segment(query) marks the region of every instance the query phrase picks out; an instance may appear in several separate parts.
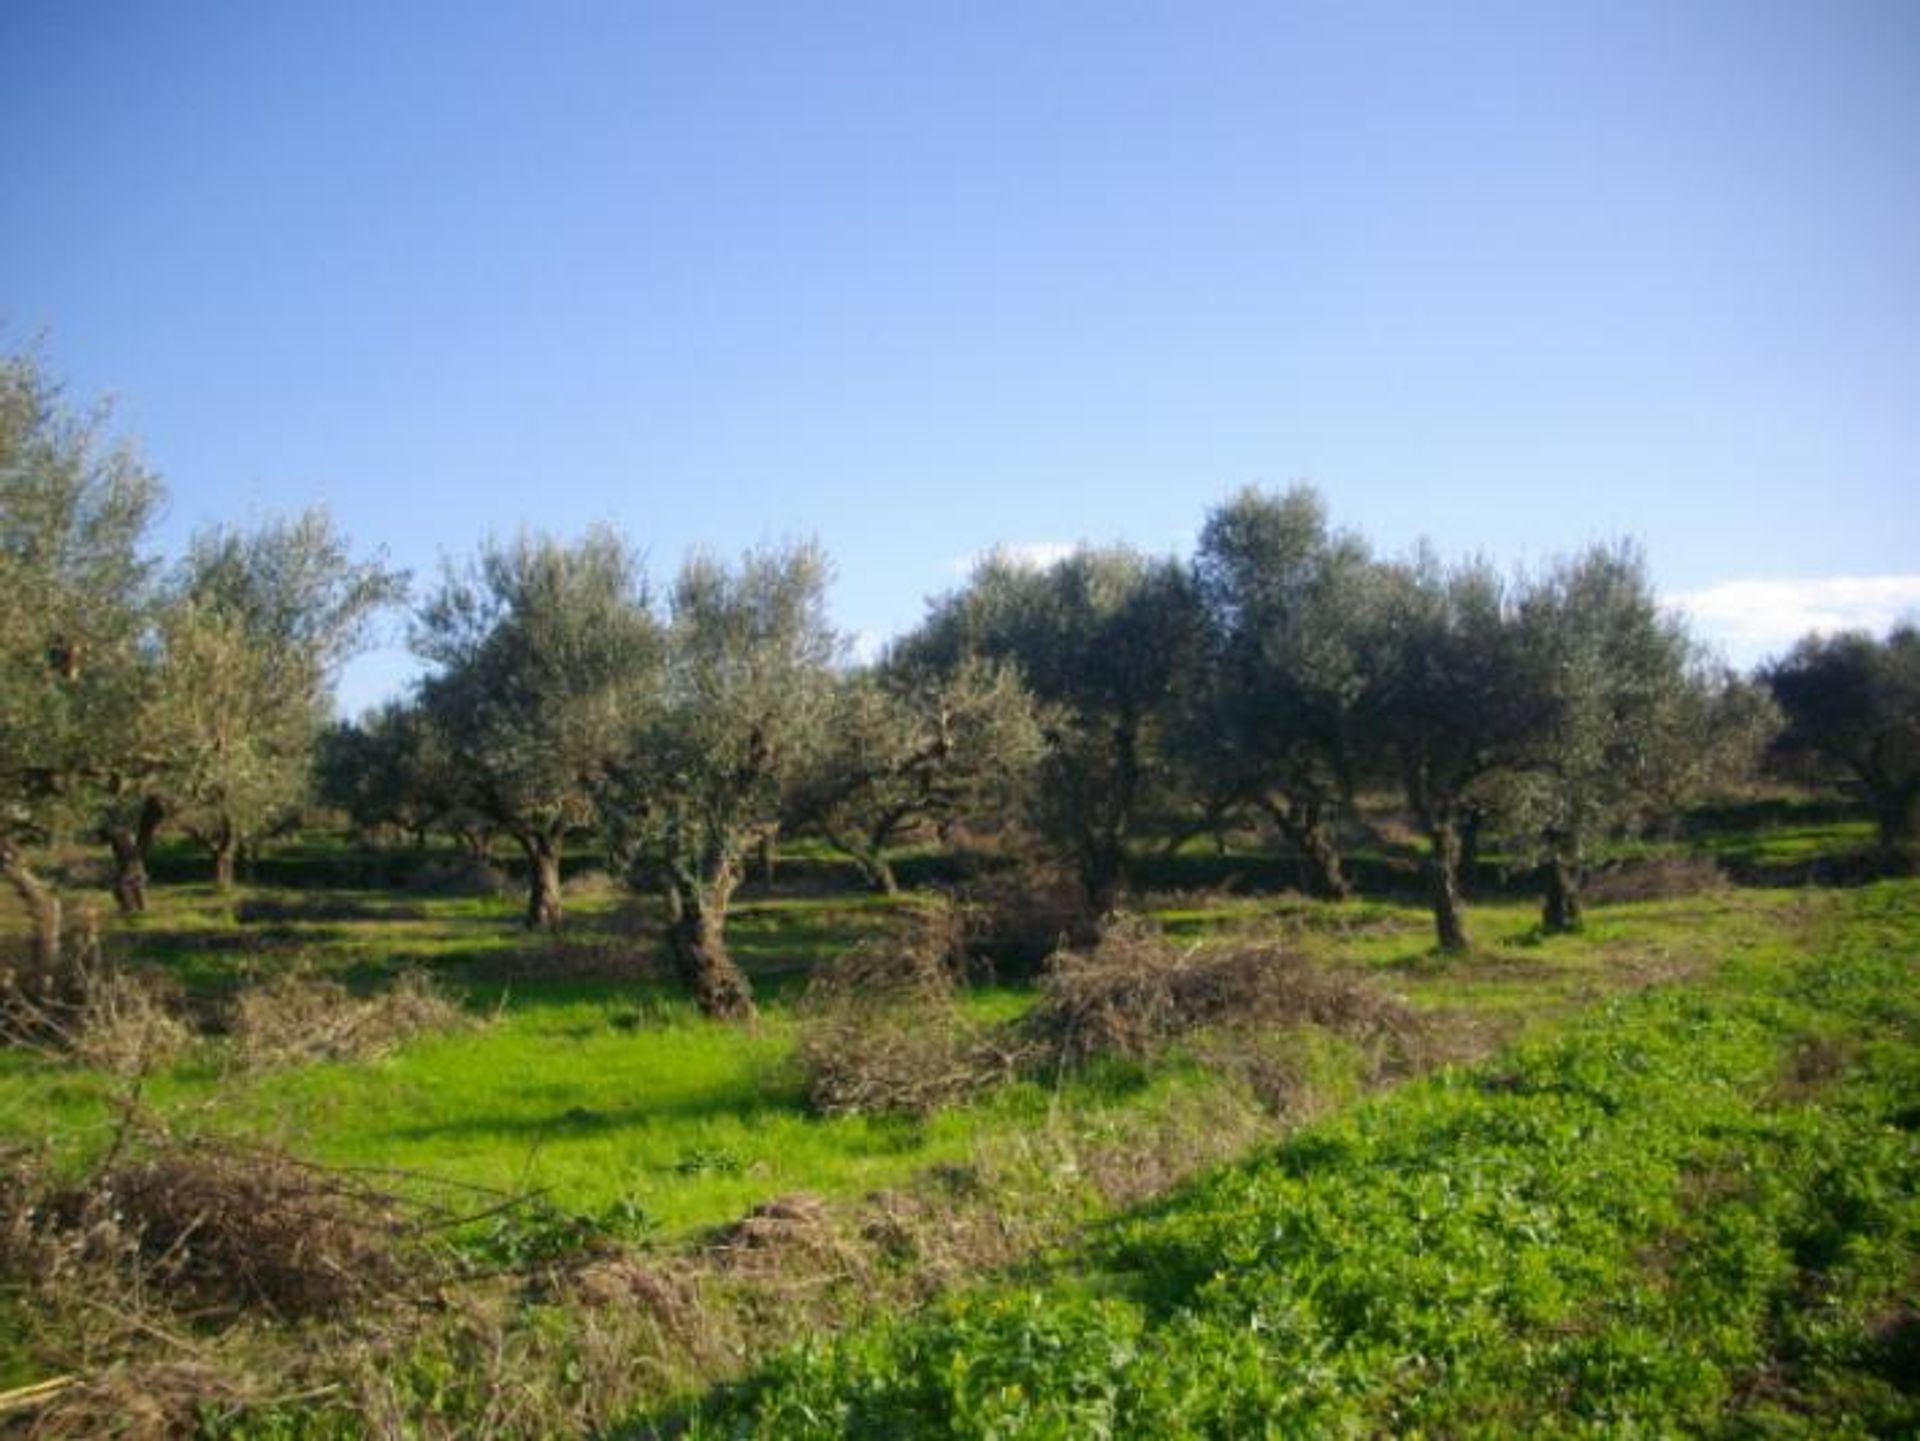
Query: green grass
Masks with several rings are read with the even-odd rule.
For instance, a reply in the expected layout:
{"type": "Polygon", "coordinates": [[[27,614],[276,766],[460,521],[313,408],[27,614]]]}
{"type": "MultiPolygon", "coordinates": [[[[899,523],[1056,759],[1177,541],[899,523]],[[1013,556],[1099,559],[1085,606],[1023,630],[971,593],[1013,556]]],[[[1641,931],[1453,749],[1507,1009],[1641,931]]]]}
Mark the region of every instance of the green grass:
{"type": "MultiPolygon", "coordinates": [[[[1207,1436],[1409,1434],[1914,1434],[1920,1418],[1920,1052],[1920,886],[1906,882],[1772,906],[1772,925],[1747,924],[1710,975],[1619,999],[1484,1066],[1441,1073],[1301,1133],[1264,1158],[1220,1173],[1098,1234],[1047,1272],[960,1295],[929,1316],[798,1349],[692,1418],[695,1435],[1207,1436]]],[[[1662,923],[1653,909],[1624,916],[1623,930],[1662,923]]]]}
{"type": "MultiPolygon", "coordinates": [[[[402,967],[428,967],[466,995],[478,1018],[473,1029],[416,1039],[385,1060],[312,1064],[257,1075],[236,1070],[217,1041],[144,1079],[141,1103],[185,1131],[248,1136],[330,1164],[389,1169],[490,1190],[538,1192],[567,1213],[644,1217],[663,1239],[722,1223],[785,1191],[848,1196],[894,1183],[1054,1115],[1126,1114],[1220,1082],[1198,1068],[1171,1061],[1127,1086],[1105,1079],[1008,1086],[980,1103],[917,1121],[883,1117],[818,1118],[809,1113],[788,1063],[796,1027],[791,1001],[810,966],[882,928],[911,901],[849,894],[760,900],[739,907],[729,937],[762,993],[762,1022],[746,1031],[701,1020],[667,983],[538,979],[543,962],[569,945],[651,946],[608,927],[620,904],[604,898],[572,906],[576,940],[557,950],[516,931],[511,899],[423,899],[380,892],[247,890],[238,900],[267,904],[279,919],[264,927],[236,927],[232,899],[181,886],[129,933],[128,946],[210,995],[293,965],[373,989],[402,967]],[[521,975],[505,982],[489,969],[509,960],[521,975]],[[239,943],[265,929],[266,946],[239,943]]],[[[1172,932],[1198,940],[1248,922],[1281,928],[1329,961],[1372,969],[1386,986],[1446,1019],[1545,1022],[1616,984],[1617,952],[1653,950],[1685,907],[1635,908],[1630,918],[1601,921],[1587,937],[1543,947],[1533,941],[1531,908],[1512,902],[1475,911],[1483,951],[1467,963],[1432,956],[1424,911],[1362,900],[1331,907],[1283,897],[1221,900],[1156,913],[1172,932]]],[[[108,1142],[121,1083],[81,1067],[0,1050],[0,1136],[50,1143],[74,1165],[108,1142]]],[[[981,1019],[1008,1019],[1032,1001],[1029,989],[1002,987],[972,990],[964,1004],[981,1019]]],[[[1739,927],[1742,907],[1722,900],[1712,921],[1720,935],[1739,927]]]]}
{"type": "MultiPolygon", "coordinates": [[[[383,1060],[315,1063],[256,1074],[236,1070],[224,1045],[211,1041],[142,1080],[140,1104],[184,1132],[247,1137],[332,1165],[410,1172],[424,1189],[432,1181],[542,1196],[560,1210],[589,1217],[619,1216],[664,1240],[723,1223],[782,1192],[859,1195],[940,1163],[964,1160],[989,1138],[1030,1128],[1056,1112],[1089,1118],[1122,1110],[1143,1114],[1210,1079],[1191,1067],[1169,1066],[1150,1077],[1093,1076],[1050,1088],[1026,1082],[1001,1088],[979,1104],[916,1120],[878,1115],[824,1119],[810,1113],[789,1062],[796,1026],[791,1000],[809,966],[871,934],[906,902],[851,895],[742,905],[730,937],[762,993],[762,1020],[748,1030],[705,1021],[666,983],[537,979],[543,952],[511,929],[511,912],[499,901],[401,901],[375,893],[329,893],[327,903],[366,910],[371,919],[280,923],[284,950],[234,949],[230,902],[184,887],[137,930],[130,943],[202,992],[217,993],[292,964],[371,988],[402,966],[427,966],[466,992],[476,1015],[473,1028],[417,1038],[383,1060]],[[534,979],[476,979],[476,967],[516,955],[534,979]]],[[[124,1082],[70,1063],[0,1050],[0,1137],[47,1144],[75,1167],[109,1143],[124,1082]]],[[[1031,1003],[1031,991],[991,986],[967,993],[963,1006],[978,1019],[1007,1020],[1031,1003]]],[[[606,904],[574,908],[589,944],[606,904]]],[[[245,897],[299,909],[299,894],[254,890],[245,897]]]]}
{"type": "MultiPolygon", "coordinates": [[[[1920,936],[1920,888],[1889,884],[1844,894],[1745,890],[1593,909],[1583,935],[1542,939],[1531,898],[1479,899],[1471,909],[1472,956],[1437,956],[1423,907],[1372,898],[1329,907],[1283,894],[1159,898],[1150,912],[1173,936],[1197,944],[1250,927],[1402,994],[1463,1052],[1513,1047],[1491,1068],[1449,1071],[1363,1105],[1360,1059],[1337,1044],[1305,1045],[1323,1122],[1269,1156],[1075,1242],[1058,1265],[955,1298],[924,1322],[883,1327],[785,1357],[753,1386],[709,1403],[695,1427],[752,1434],[1183,1435],[1719,1430],[1856,1432],[1906,1423],[1915,1268],[1915,939],[1920,936]]],[[[156,913],[125,929],[119,944],[209,999],[293,966],[375,990],[405,968],[426,967],[469,1002],[474,1026],[412,1040],[386,1059],[243,1073],[217,1038],[143,1080],[139,1103],[183,1131],[251,1136],[322,1162],[543,1197],[556,1216],[669,1250],[773,1197],[801,1190],[844,1202],[1062,1130],[1117,1140],[1249,1101],[1194,1050],[1045,1085],[1023,1082],[921,1120],[810,1115],[790,1065],[798,994],[812,965],[882,930],[916,902],[843,891],[748,898],[728,932],[764,1003],[751,1031],[705,1021],[662,979],[594,979],[597,961],[628,963],[658,940],[623,899],[601,892],[570,901],[568,938],[533,941],[517,928],[518,898],[446,899],[382,890],[254,887],[239,896],[263,919],[236,925],[235,899],[185,884],[158,888],[156,913]]],[[[47,1146],[76,1166],[109,1142],[123,1082],[71,1063],[0,1050],[0,1139],[47,1146]]],[[[1788,814],[1772,832],[1715,832],[1722,853],[1855,843],[1857,822],[1788,814]]],[[[973,989],[963,1003],[978,1019],[1008,1020],[1033,1002],[1029,987],[973,989]]],[[[1047,1175],[1077,1225],[1106,1214],[1083,1177],[1047,1175]]],[[[529,1238],[481,1228],[463,1241],[513,1258],[529,1238]]],[[[0,1379],[34,1379],[29,1357],[11,1354],[0,1314],[0,1379]]]]}

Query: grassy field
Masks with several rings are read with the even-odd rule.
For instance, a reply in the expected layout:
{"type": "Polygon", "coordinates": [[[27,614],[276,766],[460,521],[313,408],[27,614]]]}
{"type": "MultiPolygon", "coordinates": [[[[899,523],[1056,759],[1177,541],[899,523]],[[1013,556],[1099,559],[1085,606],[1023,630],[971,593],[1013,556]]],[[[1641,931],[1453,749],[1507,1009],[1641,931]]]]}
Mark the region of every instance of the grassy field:
{"type": "MultiPolygon", "coordinates": [[[[1728,959],[1694,978],[1624,998],[1478,1067],[1449,1069],[1300,1133],[1272,1151],[1103,1228],[1045,1267],[948,1301],[936,1314],[788,1353],[757,1380],[696,1412],[689,1435],[1221,1436],[1354,1434],[1915,1435],[1920,1418],[1920,888],[1906,883],[1776,903],[1766,933],[1726,934],[1728,959]]],[[[1657,927],[1722,921],[1714,909],[1667,909],[1657,927]]]]}
{"type": "MultiPolygon", "coordinates": [[[[909,924],[922,897],[888,900],[822,884],[822,863],[742,903],[729,932],[765,1003],[750,1031],[701,1020],[660,975],[651,919],[603,883],[582,883],[563,940],[528,940],[512,897],[457,898],[360,885],[323,846],[228,898],[179,882],[159,888],[154,913],[108,937],[110,952],[176,978],[206,1034],[134,1081],[54,1055],[0,1049],[0,1139],[78,1175],[120,1136],[131,1103],[149,1128],[283,1151],[409,1193],[521,1198],[444,1238],[477,1278],[457,1288],[456,1321],[389,1312],[324,1323],[193,1323],[196,1364],[254,1377],[195,1424],[219,1434],[357,1435],[383,1407],[427,1435],[694,1429],[697,1434],[1191,1435],[1726,1430],[1750,1434],[1895,1434],[1920,1422],[1912,1406],[1920,1246],[1915,1125],[1920,888],[1905,882],[1844,891],[1737,888],[1596,908],[1584,934],[1541,939],[1531,899],[1481,895],[1470,957],[1439,958],[1414,897],[1321,905],[1283,893],[1171,889],[1142,898],[1150,918],[1183,946],[1260,936],[1407,1003],[1423,1018],[1421,1059],[1386,1073],[1348,1036],[1296,1028],[1258,1041],[1285,1074],[1278,1099],[1246,1046],[1200,1032],[1151,1056],[1010,1081],[927,1115],[817,1116],[793,1060],[806,975],[825,958],[909,924]],[[368,997],[419,971],[460,1002],[464,1015],[362,1059],[247,1066],[219,1020],[232,997],[288,972],[335,979],[368,997]],[[583,1298],[612,1255],[679,1299],[620,1311],[583,1298]],[[762,1217],[800,1217],[752,1266],[740,1260],[762,1217]],[[732,1391],[701,1393],[757,1364],[769,1368],[732,1391]]],[[[70,1337],[0,1287],[0,1385],[24,1384],[75,1364],[70,1337]]],[[[1796,860],[1857,843],[1857,821],[1791,817],[1714,840],[1715,854],[1796,860]]],[[[1031,983],[972,986],[958,1002],[969,1021],[1011,1023],[1036,1002],[1031,983]]],[[[120,1377],[155,1358],[95,1352],[120,1377]]]]}

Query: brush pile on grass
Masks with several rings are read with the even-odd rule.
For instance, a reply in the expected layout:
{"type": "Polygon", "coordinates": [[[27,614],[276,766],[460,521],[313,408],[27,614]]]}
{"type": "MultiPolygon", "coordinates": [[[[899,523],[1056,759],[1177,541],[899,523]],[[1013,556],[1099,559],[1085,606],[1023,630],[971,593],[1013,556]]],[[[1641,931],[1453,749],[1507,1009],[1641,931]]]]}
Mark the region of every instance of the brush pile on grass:
{"type": "Polygon", "coordinates": [[[957,897],[967,952],[1008,974],[1029,974],[1061,948],[1089,942],[1096,930],[1095,919],[1089,915],[1078,883],[1065,869],[1041,863],[1028,862],[984,875],[966,886],[957,897]]]}
{"type": "Polygon", "coordinates": [[[1402,1044],[1417,1032],[1417,1020],[1409,1007],[1358,980],[1329,972],[1287,946],[1247,938],[1185,948],[1173,944],[1147,922],[1125,916],[1115,921],[1091,950],[1056,954],[1043,981],[1042,1000],[1026,1018],[1025,1029],[1055,1067],[1075,1067],[1102,1055],[1144,1060],[1183,1035],[1214,1028],[1271,1030],[1308,1024],[1360,1039],[1402,1044]]]}
{"type": "Polygon", "coordinates": [[[375,1299],[415,1291],[435,1273],[415,1208],[344,1175],[301,1163],[279,1152],[183,1140],[159,1132],[136,1138],[124,1131],[108,1155],[81,1179],[59,1178],[42,1158],[20,1152],[0,1159],[0,1285],[27,1298],[33,1316],[66,1318],[64,1338],[85,1350],[124,1349],[130,1340],[154,1332],[166,1316],[234,1318],[264,1312],[280,1318],[337,1316],[375,1299]]]}
{"type": "Polygon", "coordinates": [[[508,895],[514,888],[506,874],[486,861],[469,858],[455,861],[435,861],[419,867],[406,882],[406,890],[419,895],[437,897],[493,897],[508,895]]]}
{"type": "Polygon", "coordinates": [[[1607,903],[1675,899],[1722,890],[1729,885],[1728,878],[1714,859],[1706,856],[1669,856],[1637,861],[1626,861],[1599,871],[1589,878],[1583,889],[1584,898],[1590,902],[1607,903]]]}
{"type": "Polygon", "coordinates": [[[282,1354],[267,1374],[255,1375],[249,1348],[267,1338],[251,1321],[355,1321],[371,1306],[421,1294],[453,1274],[432,1234],[448,1223],[433,1208],[384,1193],[355,1177],[307,1165],[277,1151],[181,1139],[130,1117],[104,1157],[79,1179],[59,1174],[43,1156],[22,1152],[0,1154],[0,1293],[20,1299],[18,1345],[53,1378],[24,1395],[34,1436],[195,1435],[210,1415],[285,1393],[287,1381],[310,1357],[282,1354]]]}
{"type": "Polygon", "coordinates": [[[394,1199],[336,1173],[300,1163],[275,1151],[228,1150],[214,1145],[178,1142],[104,1172],[82,1199],[86,1208],[106,1207],[130,1239],[147,1285],[165,1295],[174,1307],[230,1313],[264,1309],[282,1316],[336,1316],[355,1305],[419,1285],[419,1257],[408,1254],[409,1220],[394,1199]]]}
{"type": "Polygon", "coordinates": [[[390,1054],[407,1040],[422,1033],[452,1030],[471,1023],[471,1016],[424,972],[404,972],[388,989],[359,998],[335,981],[294,972],[246,989],[235,998],[228,1013],[228,1027],[239,1062],[248,1069],[263,1069],[323,1060],[370,1059],[390,1054]]]}
{"type": "Polygon", "coordinates": [[[120,1076],[137,1075],[180,1054],[195,1040],[195,1033],[183,1016],[184,1000],[178,983],[164,974],[120,966],[104,958],[96,935],[87,930],[59,971],[50,973],[31,967],[0,969],[0,1044],[69,1057],[120,1076]]]}
{"type": "Polygon", "coordinates": [[[961,963],[960,933],[951,913],[941,912],[921,918],[904,934],[871,940],[817,969],[804,999],[796,1060],[811,1107],[823,1116],[883,1111],[921,1116],[1013,1076],[1020,1062],[1018,1039],[1000,1028],[972,1022],[962,1015],[956,996],[956,971],[961,963]]]}

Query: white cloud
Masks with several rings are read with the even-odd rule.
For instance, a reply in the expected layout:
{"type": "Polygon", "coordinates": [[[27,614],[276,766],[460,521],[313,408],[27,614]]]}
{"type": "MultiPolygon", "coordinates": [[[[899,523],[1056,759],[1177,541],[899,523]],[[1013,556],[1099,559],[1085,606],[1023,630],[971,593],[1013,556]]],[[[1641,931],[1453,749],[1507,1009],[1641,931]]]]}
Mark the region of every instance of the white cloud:
{"type": "Polygon", "coordinates": [[[950,564],[954,572],[961,575],[970,575],[981,563],[996,558],[1017,568],[1044,570],[1073,555],[1081,547],[1078,543],[1054,541],[1036,541],[1017,543],[1005,543],[958,558],[950,564]]]}
{"type": "Polygon", "coordinates": [[[1880,633],[1902,620],[1920,616],[1920,574],[1783,580],[1732,580],[1668,597],[1668,603],[1685,614],[1703,637],[1719,645],[1736,664],[1749,665],[1782,652],[1811,630],[1825,633],[1856,629],[1880,633]]]}

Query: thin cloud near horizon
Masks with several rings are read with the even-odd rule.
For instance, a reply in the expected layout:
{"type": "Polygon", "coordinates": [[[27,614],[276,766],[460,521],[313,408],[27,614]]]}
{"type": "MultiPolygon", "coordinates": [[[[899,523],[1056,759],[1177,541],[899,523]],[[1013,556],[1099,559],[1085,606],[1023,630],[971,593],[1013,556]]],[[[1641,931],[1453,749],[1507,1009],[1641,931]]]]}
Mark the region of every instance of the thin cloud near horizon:
{"type": "Polygon", "coordinates": [[[1705,638],[1719,645],[1737,664],[1752,665],[1785,651],[1807,634],[1860,630],[1881,635],[1899,622],[1920,619],[1920,574],[1779,579],[1767,578],[1734,579],[1665,597],[1666,603],[1685,615],[1705,638]]]}
{"type": "Polygon", "coordinates": [[[1001,543],[957,558],[950,562],[950,569],[956,575],[969,576],[981,565],[992,559],[999,559],[1019,568],[1041,570],[1046,569],[1066,559],[1082,548],[1082,542],[1046,541],[1001,543]]]}

